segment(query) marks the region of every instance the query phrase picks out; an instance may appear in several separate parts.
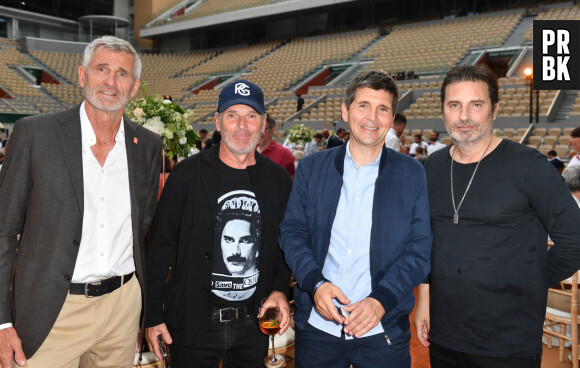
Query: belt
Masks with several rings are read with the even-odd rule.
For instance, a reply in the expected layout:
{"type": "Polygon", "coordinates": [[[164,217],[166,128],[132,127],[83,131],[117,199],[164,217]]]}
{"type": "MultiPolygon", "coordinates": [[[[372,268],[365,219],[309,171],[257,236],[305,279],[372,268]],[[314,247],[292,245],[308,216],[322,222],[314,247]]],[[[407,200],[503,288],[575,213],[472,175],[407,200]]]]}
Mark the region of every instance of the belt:
{"type": "Polygon", "coordinates": [[[212,318],[220,321],[221,322],[228,322],[243,319],[248,315],[248,308],[244,305],[245,306],[233,307],[228,307],[224,308],[214,307],[212,309],[212,318]]]}
{"type": "Polygon", "coordinates": [[[112,292],[119,288],[123,284],[127,283],[133,276],[135,272],[133,272],[124,276],[114,276],[106,279],[93,282],[81,283],[71,283],[70,288],[70,294],[75,295],[84,295],[88,298],[96,297],[104,295],[112,292]]]}

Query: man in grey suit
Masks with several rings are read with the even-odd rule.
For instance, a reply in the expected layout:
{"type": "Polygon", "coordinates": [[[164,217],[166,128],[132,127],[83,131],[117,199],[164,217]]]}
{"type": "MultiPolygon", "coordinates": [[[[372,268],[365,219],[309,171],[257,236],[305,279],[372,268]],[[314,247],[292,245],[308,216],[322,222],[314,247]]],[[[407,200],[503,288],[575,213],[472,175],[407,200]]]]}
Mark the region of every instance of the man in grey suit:
{"type": "Polygon", "coordinates": [[[18,366],[36,367],[128,367],[132,365],[141,311],[144,251],[143,240],[152,218],[155,207],[161,161],[161,137],[122,117],[127,102],[138,92],[141,63],[138,55],[128,42],[109,36],[98,38],[86,47],[82,66],[78,68],[79,84],[85,89],[85,100],[81,105],[60,113],[23,118],[16,123],[0,178],[0,315],[0,364],[2,368],[12,367],[13,359],[18,366]]]}

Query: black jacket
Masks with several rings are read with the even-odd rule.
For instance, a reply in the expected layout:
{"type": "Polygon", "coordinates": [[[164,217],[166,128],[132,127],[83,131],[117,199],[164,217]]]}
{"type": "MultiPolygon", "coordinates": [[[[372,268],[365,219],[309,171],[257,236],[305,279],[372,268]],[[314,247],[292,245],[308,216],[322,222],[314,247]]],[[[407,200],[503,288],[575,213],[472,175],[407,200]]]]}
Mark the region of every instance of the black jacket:
{"type": "MultiPolygon", "coordinates": [[[[150,245],[147,256],[147,286],[149,295],[146,327],[166,323],[173,340],[183,344],[191,344],[204,336],[210,327],[212,300],[211,285],[218,192],[220,180],[229,180],[219,177],[219,144],[183,161],[172,171],[163,191],[154,220],[150,245]],[[170,278],[166,284],[169,268],[171,267],[170,278]]],[[[262,232],[259,270],[260,274],[254,297],[253,315],[257,316],[261,300],[275,290],[288,294],[290,281],[290,272],[284,261],[277,239],[286,204],[291,188],[291,179],[286,171],[266,157],[256,152],[256,164],[247,168],[255,195],[260,207],[262,222],[262,232]]]]}

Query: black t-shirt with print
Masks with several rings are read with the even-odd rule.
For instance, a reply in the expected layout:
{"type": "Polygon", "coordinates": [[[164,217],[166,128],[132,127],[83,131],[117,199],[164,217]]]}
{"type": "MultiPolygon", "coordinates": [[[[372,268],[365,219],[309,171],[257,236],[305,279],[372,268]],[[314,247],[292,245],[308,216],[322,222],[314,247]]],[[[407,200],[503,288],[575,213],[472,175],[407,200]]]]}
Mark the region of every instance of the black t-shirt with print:
{"type": "Polygon", "coordinates": [[[220,161],[219,170],[220,181],[219,196],[217,200],[217,212],[216,227],[214,231],[214,261],[213,265],[211,289],[214,296],[214,304],[221,306],[236,306],[248,304],[252,302],[259,276],[259,269],[261,238],[261,218],[259,206],[255,197],[248,172],[244,169],[234,169],[220,161]]]}

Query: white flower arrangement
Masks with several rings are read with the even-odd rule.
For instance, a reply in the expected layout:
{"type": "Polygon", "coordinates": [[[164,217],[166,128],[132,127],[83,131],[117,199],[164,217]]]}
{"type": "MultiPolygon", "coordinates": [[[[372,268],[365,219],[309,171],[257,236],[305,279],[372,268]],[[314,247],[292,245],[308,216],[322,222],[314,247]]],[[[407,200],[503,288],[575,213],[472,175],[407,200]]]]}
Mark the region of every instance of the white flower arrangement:
{"type": "Polygon", "coordinates": [[[313,130],[307,127],[302,124],[294,124],[291,129],[288,130],[288,141],[292,143],[297,144],[301,143],[305,144],[312,141],[313,137],[313,130]]]}
{"type": "Polygon", "coordinates": [[[194,113],[194,109],[184,110],[176,103],[158,96],[146,96],[139,99],[133,100],[129,102],[125,110],[125,116],[153,132],[163,137],[163,146],[169,158],[180,157],[187,157],[192,154],[192,147],[195,148],[195,143],[199,138],[189,123],[189,119],[194,113]]]}

